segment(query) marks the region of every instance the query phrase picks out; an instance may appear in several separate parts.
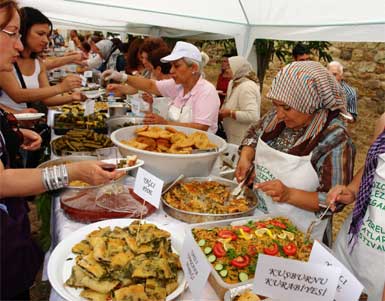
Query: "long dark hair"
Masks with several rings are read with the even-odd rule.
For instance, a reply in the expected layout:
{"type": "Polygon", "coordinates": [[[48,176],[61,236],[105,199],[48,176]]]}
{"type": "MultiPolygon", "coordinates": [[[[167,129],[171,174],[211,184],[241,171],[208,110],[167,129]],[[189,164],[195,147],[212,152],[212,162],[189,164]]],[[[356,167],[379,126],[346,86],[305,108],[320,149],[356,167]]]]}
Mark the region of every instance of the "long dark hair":
{"type": "Polygon", "coordinates": [[[6,14],[5,15],[5,19],[4,21],[0,23],[0,29],[4,29],[11,20],[14,14],[14,13],[18,13],[18,8],[17,3],[13,0],[0,0],[0,9],[5,9],[6,14]]]}
{"type": "MultiPolygon", "coordinates": [[[[27,36],[32,26],[36,24],[48,24],[50,29],[50,33],[49,33],[51,36],[53,26],[51,21],[42,13],[38,10],[34,8],[30,7],[24,7],[20,9],[21,22],[20,31],[21,36],[22,34],[21,41],[25,49],[28,45],[27,44],[27,36]]],[[[31,58],[36,58],[38,54],[33,52],[32,54],[31,52],[31,58]]]]}

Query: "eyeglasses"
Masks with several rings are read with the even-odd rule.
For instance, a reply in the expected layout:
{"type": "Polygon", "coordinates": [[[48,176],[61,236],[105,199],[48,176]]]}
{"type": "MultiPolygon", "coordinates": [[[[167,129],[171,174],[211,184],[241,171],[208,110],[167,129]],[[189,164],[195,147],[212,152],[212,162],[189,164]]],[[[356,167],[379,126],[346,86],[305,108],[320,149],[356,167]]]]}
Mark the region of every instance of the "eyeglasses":
{"type": "Polygon", "coordinates": [[[12,39],[18,40],[21,39],[22,35],[18,32],[12,32],[5,29],[2,29],[1,32],[4,32],[6,34],[12,39]]]}

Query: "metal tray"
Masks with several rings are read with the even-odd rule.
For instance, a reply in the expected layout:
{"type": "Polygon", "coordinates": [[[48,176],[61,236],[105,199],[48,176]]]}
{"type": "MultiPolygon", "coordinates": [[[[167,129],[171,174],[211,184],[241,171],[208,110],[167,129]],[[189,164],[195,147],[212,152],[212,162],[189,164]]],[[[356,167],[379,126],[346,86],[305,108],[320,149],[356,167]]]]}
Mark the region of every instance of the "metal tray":
{"type": "MultiPolygon", "coordinates": [[[[203,222],[230,219],[253,215],[253,213],[258,203],[258,199],[254,192],[250,189],[245,186],[245,196],[249,201],[252,205],[250,207],[248,211],[224,214],[202,213],[187,211],[175,208],[167,203],[162,196],[163,209],[171,216],[179,220],[189,223],[201,223],[203,222]]],[[[180,182],[202,181],[200,182],[209,181],[215,181],[230,187],[230,189],[236,188],[237,183],[223,178],[212,176],[206,177],[191,177],[185,178],[180,182]]],[[[168,183],[164,189],[166,189],[172,183],[168,183]]]]}

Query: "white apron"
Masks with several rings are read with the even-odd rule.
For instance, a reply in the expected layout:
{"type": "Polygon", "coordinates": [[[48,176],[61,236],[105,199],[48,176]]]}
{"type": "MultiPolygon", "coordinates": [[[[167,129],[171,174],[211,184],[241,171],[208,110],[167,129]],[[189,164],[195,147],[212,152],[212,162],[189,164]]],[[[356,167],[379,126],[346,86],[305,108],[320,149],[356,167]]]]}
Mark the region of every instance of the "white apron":
{"type": "Polygon", "coordinates": [[[351,254],[350,253],[351,247],[348,243],[350,238],[349,231],[352,215],[346,219],[338,235],[333,249],[337,257],[357,278],[364,286],[365,290],[368,295],[368,301],[381,301],[385,280],[385,154],[379,155],[379,157],[369,204],[358,236],[359,238],[351,254]]]}
{"type": "MultiPolygon", "coordinates": [[[[299,189],[310,192],[316,191],[319,185],[319,181],[318,176],[311,163],[311,155],[305,156],[296,156],[279,151],[272,148],[261,139],[259,139],[256,150],[255,158],[256,183],[260,183],[276,179],[280,180],[285,185],[291,188],[299,189]]],[[[288,218],[305,230],[307,229],[311,222],[317,218],[314,212],[308,211],[286,203],[275,202],[268,196],[260,190],[255,190],[259,200],[258,209],[266,213],[284,216],[288,218]]],[[[321,241],[328,221],[324,220],[313,228],[312,236],[321,241]]]]}
{"type": "Polygon", "coordinates": [[[174,122],[190,123],[193,121],[192,112],[192,107],[188,100],[186,104],[179,108],[171,104],[168,110],[168,117],[167,119],[174,122]]]}

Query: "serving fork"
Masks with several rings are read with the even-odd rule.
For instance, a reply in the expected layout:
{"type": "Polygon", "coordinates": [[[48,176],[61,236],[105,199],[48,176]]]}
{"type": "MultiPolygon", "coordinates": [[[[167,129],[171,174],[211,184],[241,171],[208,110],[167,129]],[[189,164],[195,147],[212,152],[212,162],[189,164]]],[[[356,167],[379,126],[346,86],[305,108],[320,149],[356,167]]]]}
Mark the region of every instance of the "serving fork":
{"type": "Polygon", "coordinates": [[[325,216],[328,211],[329,210],[332,203],[331,201],[326,208],[322,213],[316,220],[312,221],[308,227],[304,237],[304,241],[308,240],[310,237],[312,231],[315,225],[319,224],[324,216],[325,216]]]}

